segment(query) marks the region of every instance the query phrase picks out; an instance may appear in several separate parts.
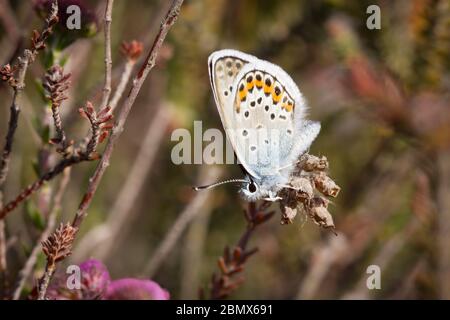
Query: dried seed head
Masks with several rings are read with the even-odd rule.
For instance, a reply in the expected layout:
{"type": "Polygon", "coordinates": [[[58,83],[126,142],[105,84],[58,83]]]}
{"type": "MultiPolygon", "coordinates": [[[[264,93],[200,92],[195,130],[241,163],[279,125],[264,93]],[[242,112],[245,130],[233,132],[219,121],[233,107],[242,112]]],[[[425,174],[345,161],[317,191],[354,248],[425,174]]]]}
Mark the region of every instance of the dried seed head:
{"type": "Polygon", "coordinates": [[[71,250],[75,235],[77,230],[69,224],[64,225],[62,223],[48,239],[42,242],[43,251],[47,258],[47,261],[51,264],[58,262],[62,260],[71,254],[71,250]]]}
{"type": "Polygon", "coordinates": [[[308,154],[304,154],[300,160],[299,165],[301,169],[311,172],[312,171],[323,171],[327,170],[329,165],[328,162],[327,158],[325,156],[319,157],[308,154]]]}
{"type": "Polygon", "coordinates": [[[86,145],[86,149],[84,153],[86,157],[92,160],[98,159],[98,156],[96,156],[96,149],[99,143],[103,142],[104,139],[108,136],[112,126],[109,122],[112,118],[113,120],[112,109],[108,106],[104,107],[97,113],[94,108],[91,102],[88,101],[85,106],[85,107],[78,110],[81,116],[89,120],[91,127],[91,137],[86,145]]]}
{"type": "Polygon", "coordinates": [[[287,206],[283,206],[282,208],[281,206],[282,213],[281,224],[292,224],[294,219],[296,216],[298,212],[298,208],[297,207],[293,208],[287,206]]]}
{"type": "Polygon", "coordinates": [[[315,223],[324,228],[334,228],[335,226],[332,217],[327,208],[329,203],[327,199],[320,197],[315,197],[311,199],[309,205],[307,209],[308,215],[313,219],[315,223]]]}
{"type": "Polygon", "coordinates": [[[306,178],[302,177],[292,177],[292,178],[290,182],[291,187],[297,191],[297,197],[307,198],[311,198],[314,194],[313,186],[310,180],[306,178]]]}
{"type": "Polygon", "coordinates": [[[67,99],[65,92],[69,88],[70,84],[70,80],[71,74],[65,74],[63,68],[58,65],[50,67],[45,75],[44,82],[43,80],[43,85],[47,93],[46,97],[51,101],[53,106],[59,107],[63,101],[67,99]]]}
{"type": "Polygon", "coordinates": [[[280,204],[280,208],[282,215],[280,224],[289,224],[293,223],[293,219],[294,219],[298,212],[298,207],[301,203],[298,198],[298,190],[291,188],[284,188],[280,193],[280,197],[282,198],[279,203],[280,204]]]}
{"type": "Polygon", "coordinates": [[[329,177],[323,172],[321,172],[318,174],[313,175],[313,178],[316,189],[326,196],[337,197],[338,194],[340,190],[340,187],[329,177]]]}

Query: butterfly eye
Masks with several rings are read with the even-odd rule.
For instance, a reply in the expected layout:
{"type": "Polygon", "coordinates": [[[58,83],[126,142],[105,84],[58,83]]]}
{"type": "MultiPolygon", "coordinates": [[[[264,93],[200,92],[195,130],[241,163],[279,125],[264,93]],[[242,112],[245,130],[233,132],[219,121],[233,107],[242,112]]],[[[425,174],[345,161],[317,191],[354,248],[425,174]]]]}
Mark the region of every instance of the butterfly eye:
{"type": "Polygon", "coordinates": [[[252,182],[248,184],[247,187],[247,188],[250,193],[254,193],[256,192],[258,188],[256,184],[253,182],[252,182]]]}

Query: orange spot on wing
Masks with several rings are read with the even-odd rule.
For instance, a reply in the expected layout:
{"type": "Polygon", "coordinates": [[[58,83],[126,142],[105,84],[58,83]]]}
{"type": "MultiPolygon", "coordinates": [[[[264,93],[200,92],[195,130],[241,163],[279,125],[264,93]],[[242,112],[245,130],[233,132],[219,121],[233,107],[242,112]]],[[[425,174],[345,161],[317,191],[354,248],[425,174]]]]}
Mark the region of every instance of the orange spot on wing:
{"type": "Polygon", "coordinates": [[[244,101],[247,95],[248,91],[247,87],[246,89],[245,87],[244,89],[239,91],[239,99],[240,101],[244,101]]]}
{"type": "Polygon", "coordinates": [[[291,112],[292,111],[294,107],[292,103],[290,102],[288,103],[284,103],[282,107],[284,109],[288,112],[291,112]]]}
{"type": "Polygon", "coordinates": [[[273,91],[274,84],[271,84],[271,86],[269,86],[266,84],[264,84],[264,93],[269,94],[273,91]]]}
{"type": "Polygon", "coordinates": [[[261,79],[260,81],[256,80],[254,81],[257,88],[262,88],[263,84],[263,82],[261,79]]]}
{"type": "Polygon", "coordinates": [[[248,91],[252,90],[255,84],[255,81],[254,80],[249,83],[247,83],[246,88],[248,91]]]}
{"type": "Polygon", "coordinates": [[[274,89],[273,91],[273,85],[272,88],[271,93],[273,101],[277,103],[281,100],[282,96],[282,92],[280,91],[281,92],[277,95],[275,91],[274,89]]]}

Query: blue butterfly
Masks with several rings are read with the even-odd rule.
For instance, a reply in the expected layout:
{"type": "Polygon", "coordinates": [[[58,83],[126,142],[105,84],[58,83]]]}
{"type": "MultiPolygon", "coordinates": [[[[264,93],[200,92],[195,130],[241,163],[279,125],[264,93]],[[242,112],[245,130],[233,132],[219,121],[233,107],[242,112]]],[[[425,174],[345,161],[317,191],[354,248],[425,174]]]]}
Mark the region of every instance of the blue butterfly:
{"type": "Polygon", "coordinates": [[[210,80],[214,96],[223,126],[232,145],[237,158],[245,172],[245,178],[229,180],[205,187],[200,187],[196,189],[207,188],[230,182],[240,182],[242,186],[240,192],[244,199],[251,201],[262,199],[273,201],[280,199],[277,194],[288,183],[299,157],[306,152],[320,131],[320,123],[305,120],[307,107],[303,97],[298,88],[290,76],[278,66],[245,53],[234,50],[226,49],[211,53],[208,61],[210,80]]]}

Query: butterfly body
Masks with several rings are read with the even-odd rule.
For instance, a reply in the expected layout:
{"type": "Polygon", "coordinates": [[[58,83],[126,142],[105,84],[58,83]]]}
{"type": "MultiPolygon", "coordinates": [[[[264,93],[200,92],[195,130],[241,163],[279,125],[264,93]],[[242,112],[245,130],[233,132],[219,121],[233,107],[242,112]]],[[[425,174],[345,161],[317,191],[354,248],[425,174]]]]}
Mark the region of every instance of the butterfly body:
{"type": "Polygon", "coordinates": [[[276,201],[278,191],[288,182],[297,160],[307,149],[320,131],[320,123],[305,120],[306,104],[297,86],[288,74],[278,66],[250,55],[234,50],[227,49],[213,52],[209,58],[209,73],[215,99],[224,128],[236,154],[237,158],[246,172],[245,182],[240,191],[241,195],[248,201],[253,201],[264,198],[276,201]]]}

